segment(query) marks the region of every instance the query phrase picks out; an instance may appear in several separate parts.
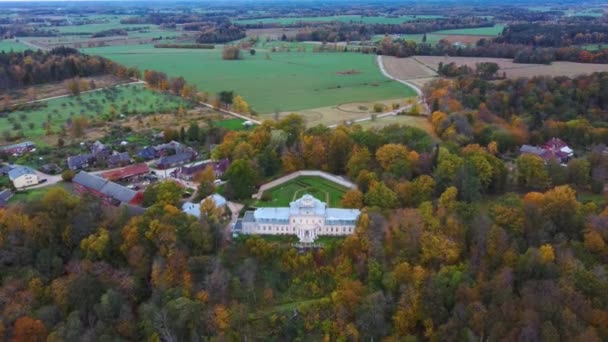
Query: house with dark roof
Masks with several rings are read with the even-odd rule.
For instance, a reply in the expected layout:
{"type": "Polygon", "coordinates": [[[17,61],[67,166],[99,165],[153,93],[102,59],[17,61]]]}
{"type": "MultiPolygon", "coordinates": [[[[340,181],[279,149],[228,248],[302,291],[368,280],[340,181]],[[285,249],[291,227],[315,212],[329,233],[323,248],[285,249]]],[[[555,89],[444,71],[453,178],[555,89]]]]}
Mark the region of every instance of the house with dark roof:
{"type": "Polygon", "coordinates": [[[18,155],[29,152],[35,148],[35,144],[33,142],[29,141],[19,143],[10,145],[8,145],[0,147],[0,152],[2,152],[8,154],[14,154],[18,155]]]}
{"type": "Polygon", "coordinates": [[[92,154],[98,159],[105,158],[111,155],[112,151],[111,147],[100,142],[101,141],[96,141],[91,147],[90,149],[92,154]]]}
{"type": "Polygon", "coordinates": [[[0,208],[6,207],[10,198],[14,195],[13,194],[10,190],[6,189],[1,191],[0,192],[0,208]]]}
{"type": "Polygon", "coordinates": [[[0,168],[0,176],[4,176],[9,174],[8,173],[12,168],[11,166],[7,165],[1,165],[0,168]]]}
{"type": "Polygon", "coordinates": [[[145,160],[151,160],[156,158],[156,150],[154,147],[150,146],[145,146],[141,151],[137,153],[138,154],[136,155],[145,160]]]}
{"type": "Polygon", "coordinates": [[[81,195],[89,194],[99,198],[104,204],[109,205],[118,206],[123,203],[133,205],[140,205],[143,201],[143,193],[138,192],[105,179],[96,175],[81,171],[74,177],[73,182],[75,192],[81,195]]]}
{"type": "Polygon", "coordinates": [[[118,167],[125,166],[131,163],[131,157],[129,153],[127,152],[124,152],[120,153],[116,153],[111,155],[107,157],[106,162],[107,160],[107,165],[112,168],[118,167]]]}
{"type": "Polygon", "coordinates": [[[147,164],[141,163],[114,170],[108,171],[101,174],[103,178],[113,181],[123,180],[124,181],[130,181],[136,178],[146,175],[150,173],[150,169],[147,164]]]}
{"type": "Polygon", "coordinates": [[[92,153],[88,153],[86,154],[82,154],[68,157],[67,160],[67,165],[70,170],[79,170],[84,169],[90,166],[94,163],[96,159],[95,157],[92,153]]]}
{"type": "Polygon", "coordinates": [[[193,151],[188,151],[184,152],[181,152],[174,155],[166,156],[161,157],[157,163],[157,169],[165,169],[186,164],[193,161],[196,157],[196,153],[193,151]]]}

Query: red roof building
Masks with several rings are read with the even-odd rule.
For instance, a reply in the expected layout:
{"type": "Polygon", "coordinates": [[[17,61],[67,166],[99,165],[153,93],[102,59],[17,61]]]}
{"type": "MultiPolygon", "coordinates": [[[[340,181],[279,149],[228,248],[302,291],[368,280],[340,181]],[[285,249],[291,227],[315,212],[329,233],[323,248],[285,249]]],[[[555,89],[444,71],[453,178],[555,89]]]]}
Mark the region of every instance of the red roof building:
{"type": "Polygon", "coordinates": [[[118,169],[105,172],[100,175],[104,178],[113,181],[122,180],[126,180],[141,176],[149,173],[150,169],[147,164],[143,163],[139,163],[141,164],[136,164],[118,169]]]}

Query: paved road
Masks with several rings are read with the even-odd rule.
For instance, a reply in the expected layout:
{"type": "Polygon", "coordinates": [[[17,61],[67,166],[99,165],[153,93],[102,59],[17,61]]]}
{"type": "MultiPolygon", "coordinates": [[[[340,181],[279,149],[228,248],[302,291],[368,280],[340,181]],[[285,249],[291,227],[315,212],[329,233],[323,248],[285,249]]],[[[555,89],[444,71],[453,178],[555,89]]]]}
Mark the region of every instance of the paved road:
{"type": "Polygon", "coordinates": [[[43,51],[47,51],[51,50],[49,48],[36,45],[28,41],[21,38],[15,37],[15,41],[19,40],[17,41],[20,41],[18,42],[37,50],[39,49],[43,51]]]}
{"type": "Polygon", "coordinates": [[[232,228],[236,223],[239,216],[239,213],[245,205],[242,204],[229,201],[228,200],[227,205],[230,210],[232,214],[231,220],[230,221],[225,228],[224,233],[224,241],[230,241],[232,237],[232,228]]]}

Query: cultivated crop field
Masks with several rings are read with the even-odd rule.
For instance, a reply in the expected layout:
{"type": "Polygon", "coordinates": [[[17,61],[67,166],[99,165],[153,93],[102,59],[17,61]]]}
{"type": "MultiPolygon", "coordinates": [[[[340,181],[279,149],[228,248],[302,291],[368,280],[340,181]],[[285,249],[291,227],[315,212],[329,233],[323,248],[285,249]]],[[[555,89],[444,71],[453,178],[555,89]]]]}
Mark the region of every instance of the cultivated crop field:
{"type": "MultiPolygon", "coordinates": [[[[569,77],[596,72],[608,71],[608,64],[574,63],[576,62],[554,62],[550,65],[530,64],[514,63],[511,59],[493,58],[463,57],[422,56],[417,56],[412,58],[422,63],[431,69],[436,70],[440,62],[445,64],[453,62],[458,65],[467,65],[474,68],[477,63],[484,62],[493,62],[498,64],[500,68],[499,73],[505,72],[508,78],[513,78],[539,76],[567,76],[569,77]]],[[[394,71],[399,72],[397,68],[390,68],[389,74],[399,78],[398,74],[393,74],[394,71]]],[[[402,63],[409,63],[410,65],[411,61],[406,61],[402,63]]],[[[402,62],[394,61],[397,65],[402,62]]]]}
{"type": "Polygon", "coordinates": [[[368,102],[409,97],[416,95],[411,88],[386,78],[381,73],[375,62],[375,55],[366,55],[358,53],[271,52],[265,49],[258,49],[254,56],[247,54],[239,61],[227,61],[221,59],[221,46],[213,50],[193,49],[156,49],[150,45],[118,46],[100,48],[82,49],[86,53],[100,55],[127,66],[137,66],[141,70],[149,69],[162,71],[171,76],[183,76],[187,81],[196,85],[199,89],[213,94],[225,90],[233,90],[244,97],[257,112],[261,114],[317,108],[352,102],[368,102]]]}
{"type": "Polygon", "coordinates": [[[59,132],[69,119],[76,116],[87,116],[89,121],[98,120],[110,120],[111,105],[115,108],[116,115],[142,114],[157,113],[177,110],[181,106],[187,107],[188,103],[178,97],[158,93],[147,89],[141,85],[126,85],[82,94],[78,97],[65,97],[39,102],[39,108],[14,111],[0,118],[0,131],[5,137],[21,130],[27,139],[39,140],[48,133],[44,126],[50,127],[53,133],[59,132]]]}
{"type": "Polygon", "coordinates": [[[308,17],[294,17],[272,18],[237,20],[233,22],[236,24],[240,24],[244,25],[249,24],[264,24],[275,23],[283,25],[288,25],[300,22],[331,22],[336,21],[349,23],[351,22],[355,23],[378,24],[398,24],[419,19],[431,19],[440,18],[443,16],[431,15],[403,16],[397,17],[392,17],[370,16],[370,17],[355,15],[344,15],[342,16],[308,17]]]}
{"type": "Polygon", "coordinates": [[[341,207],[340,203],[343,196],[347,189],[337,184],[320,177],[310,176],[302,176],[267,191],[263,195],[269,194],[271,199],[267,201],[258,200],[255,205],[259,207],[288,207],[289,203],[301,197],[307,193],[322,201],[327,203],[329,207],[341,207]]]}

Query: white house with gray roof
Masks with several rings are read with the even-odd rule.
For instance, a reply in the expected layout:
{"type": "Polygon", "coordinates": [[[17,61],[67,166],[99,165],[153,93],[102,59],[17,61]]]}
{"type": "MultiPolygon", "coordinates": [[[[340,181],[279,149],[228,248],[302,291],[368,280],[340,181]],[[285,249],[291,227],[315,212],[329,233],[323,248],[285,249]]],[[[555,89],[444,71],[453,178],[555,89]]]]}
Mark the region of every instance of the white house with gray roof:
{"type": "Polygon", "coordinates": [[[26,166],[19,166],[12,169],[8,172],[9,179],[12,181],[15,188],[18,189],[39,184],[40,181],[37,173],[32,169],[26,166]]]}
{"type": "Polygon", "coordinates": [[[320,236],[343,236],[353,234],[360,213],[359,209],[346,209],[328,208],[327,204],[306,193],[302,198],[290,203],[290,207],[268,208],[259,208],[254,211],[248,211],[235,227],[235,233],[265,235],[297,235],[301,243],[312,243],[320,236]]]}

